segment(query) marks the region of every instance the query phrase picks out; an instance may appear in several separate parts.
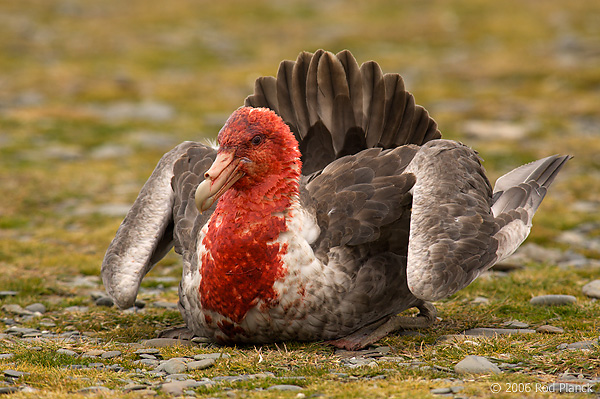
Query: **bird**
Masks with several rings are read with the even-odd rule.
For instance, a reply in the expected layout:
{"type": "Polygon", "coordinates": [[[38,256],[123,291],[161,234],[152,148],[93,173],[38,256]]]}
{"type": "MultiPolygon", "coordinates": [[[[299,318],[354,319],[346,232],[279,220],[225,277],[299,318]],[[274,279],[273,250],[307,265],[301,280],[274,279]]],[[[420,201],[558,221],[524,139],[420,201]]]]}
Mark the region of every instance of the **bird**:
{"type": "Polygon", "coordinates": [[[571,156],[554,155],[523,165],[499,178],[492,189],[478,152],[459,142],[442,138],[436,122],[406,89],[400,74],[384,73],[374,60],[360,65],[348,50],[335,53],[322,50],[300,53],[295,61],[282,61],[276,75],[257,78],[253,94],[230,115],[217,137],[217,147],[187,140],[163,155],[118,229],[107,250],[100,270],[106,291],[120,308],[132,307],[144,275],[173,248],[183,258],[178,306],[189,333],[220,344],[266,344],[281,341],[316,341],[351,350],[361,349],[400,329],[431,327],[438,316],[434,303],[461,290],[495,264],[513,253],[528,236],[534,216],[550,185],[571,156]],[[402,314],[411,307],[419,310],[417,316],[402,314]]]}

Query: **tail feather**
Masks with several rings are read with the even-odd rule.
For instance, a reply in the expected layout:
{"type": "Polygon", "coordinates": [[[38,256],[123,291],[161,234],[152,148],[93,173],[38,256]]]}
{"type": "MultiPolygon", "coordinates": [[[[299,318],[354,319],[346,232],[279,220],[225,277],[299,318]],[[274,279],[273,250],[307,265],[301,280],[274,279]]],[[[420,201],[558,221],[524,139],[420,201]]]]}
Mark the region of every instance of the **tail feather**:
{"type": "Polygon", "coordinates": [[[522,166],[504,175],[497,180],[494,189],[492,211],[495,216],[520,207],[525,208],[530,216],[529,222],[541,203],[549,187],[561,169],[568,160],[572,158],[571,156],[563,156],[553,155],[522,166]]]}
{"type": "Polygon", "coordinates": [[[270,108],[279,114],[291,128],[299,142],[303,158],[303,174],[307,175],[321,168],[336,159],[368,148],[379,147],[387,149],[408,144],[421,145],[428,141],[442,137],[436,123],[423,108],[415,104],[413,96],[405,90],[403,79],[397,74],[383,74],[378,64],[372,61],[359,66],[349,50],[336,54],[319,50],[314,53],[300,53],[296,61],[285,61],[281,64],[276,78],[259,78],[255,86],[255,93],[246,99],[246,106],[270,108]],[[322,144],[332,147],[320,151],[318,156],[304,151],[322,144]]]}

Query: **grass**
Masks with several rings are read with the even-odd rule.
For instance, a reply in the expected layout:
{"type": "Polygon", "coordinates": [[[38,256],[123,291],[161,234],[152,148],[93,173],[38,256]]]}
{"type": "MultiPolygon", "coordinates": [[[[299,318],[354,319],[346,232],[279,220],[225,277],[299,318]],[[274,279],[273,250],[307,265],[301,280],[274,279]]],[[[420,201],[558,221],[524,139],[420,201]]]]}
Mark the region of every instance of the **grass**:
{"type": "MultiPolygon", "coordinates": [[[[176,311],[149,307],[143,313],[131,314],[94,306],[89,294],[102,286],[81,287],[66,283],[77,277],[98,277],[103,255],[123,216],[98,211],[105,204],[131,204],[161,155],[171,147],[138,139],[148,132],[172,143],[214,137],[228,114],[243,103],[258,76],[275,74],[280,59],[294,59],[301,50],[352,50],[360,63],[375,58],[386,72],[400,72],[416,98],[435,117],[445,137],[461,140],[480,151],[492,180],[520,164],[554,153],[569,153],[575,156],[554,184],[536,217],[530,240],[545,247],[577,251],[590,258],[600,259],[600,252],[569,247],[556,241],[561,233],[586,223],[600,223],[600,214],[573,209],[572,204],[583,201],[596,202],[600,186],[600,118],[597,107],[600,102],[600,28],[597,22],[600,5],[586,0],[490,2],[475,0],[393,2],[389,0],[356,1],[351,4],[296,1],[214,2],[179,0],[164,3],[110,0],[95,4],[80,0],[29,0],[0,3],[0,225],[0,290],[18,291],[16,296],[0,297],[0,305],[43,303],[49,312],[22,325],[59,332],[75,329],[101,339],[98,343],[57,343],[0,339],[0,353],[14,353],[13,359],[0,359],[0,368],[29,372],[18,381],[39,391],[14,393],[10,397],[137,397],[120,390],[132,381],[145,382],[143,374],[105,370],[77,370],[64,366],[99,362],[133,368],[136,357],[130,343],[154,337],[157,331],[183,322],[176,311]],[[503,121],[528,128],[523,139],[474,138],[464,134],[466,121],[503,121]],[[133,117],[107,118],[105,113],[112,105],[150,103],[166,106],[170,113],[163,119],[133,117]],[[89,349],[122,350],[121,358],[102,360],[56,355],[59,345],[82,353],[89,349]],[[94,155],[107,144],[124,148],[128,156],[108,159],[94,155]],[[113,393],[83,394],[76,390],[98,384],[117,390],[113,393]],[[91,306],[88,313],[67,313],[64,307],[91,306]],[[56,327],[40,327],[40,320],[52,321],[56,327]]],[[[224,348],[231,358],[218,360],[212,369],[190,372],[194,379],[224,375],[271,373],[261,378],[194,389],[199,397],[296,398],[299,392],[269,391],[268,386],[285,383],[302,385],[304,397],[385,398],[432,397],[429,389],[463,384],[462,397],[549,397],[553,394],[536,392],[521,394],[490,392],[491,383],[553,383],[565,372],[600,377],[599,349],[558,351],[559,344],[598,338],[598,303],[582,295],[580,287],[597,276],[595,268],[564,269],[552,264],[531,264],[504,277],[483,278],[438,305],[441,321],[417,336],[391,336],[380,341],[405,362],[384,362],[352,369],[345,367],[329,347],[315,342],[224,348]],[[532,328],[548,323],[566,330],[562,335],[536,334],[446,342],[438,338],[476,327],[500,327],[511,319],[529,323],[532,328]],[[470,376],[458,383],[450,369],[468,353],[515,365],[514,371],[495,376],[470,376]],[[528,303],[532,296],[553,293],[576,295],[577,304],[537,309],[528,303]],[[477,295],[489,298],[487,306],[470,303],[477,295]]],[[[142,300],[175,302],[177,293],[168,289],[157,297],[150,292],[160,285],[171,289],[177,284],[149,278],[143,284],[142,300]]],[[[178,277],[181,267],[178,258],[170,253],[148,277],[178,277]]],[[[164,359],[208,351],[202,348],[160,349],[164,359]]],[[[15,317],[2,309],[0,318],[15,317]]],[[[598,238],[597,227],[588,236],[598,238]]]]}

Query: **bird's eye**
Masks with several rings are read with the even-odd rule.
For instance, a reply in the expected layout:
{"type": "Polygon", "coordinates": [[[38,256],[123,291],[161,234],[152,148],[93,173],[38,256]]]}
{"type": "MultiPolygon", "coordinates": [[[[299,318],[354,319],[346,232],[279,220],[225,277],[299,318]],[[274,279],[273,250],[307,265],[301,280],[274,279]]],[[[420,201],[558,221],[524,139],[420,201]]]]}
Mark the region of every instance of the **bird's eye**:
{"type": "Polygon", "coordinates": [[[260,135],[256,135],[251,139],[251,143],[254,145],[258,145],[262,143],[263,139],[264,138],[260,135]]]}

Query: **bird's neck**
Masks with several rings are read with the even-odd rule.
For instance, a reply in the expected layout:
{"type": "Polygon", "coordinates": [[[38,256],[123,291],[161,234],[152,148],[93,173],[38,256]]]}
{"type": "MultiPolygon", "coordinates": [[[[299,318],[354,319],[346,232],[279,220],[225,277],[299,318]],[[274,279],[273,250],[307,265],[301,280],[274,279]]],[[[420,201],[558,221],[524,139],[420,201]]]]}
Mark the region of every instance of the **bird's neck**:
{"type": "Polygon", "coordinates": [[[281,258],[287,249],[287,245],[276,241],[280,234],[287,230],[287,220],[293,202],[297,200],[299,183],[299,171],[292,167],[287,175],[274,177],[253,185],[251,189],[238,190],[235,185],[220,198],[216,209],[209,222],[208,229],[202,243],[207,250],[201,260],[201,271],[202,279],[199,289],[203,307],[227,317],[237,324],[242,320],[249,309],[258,304],[268,307],[276,303],[277,295],[273,288],[274,282],[284,277],[287,271],[281,258]]]}

